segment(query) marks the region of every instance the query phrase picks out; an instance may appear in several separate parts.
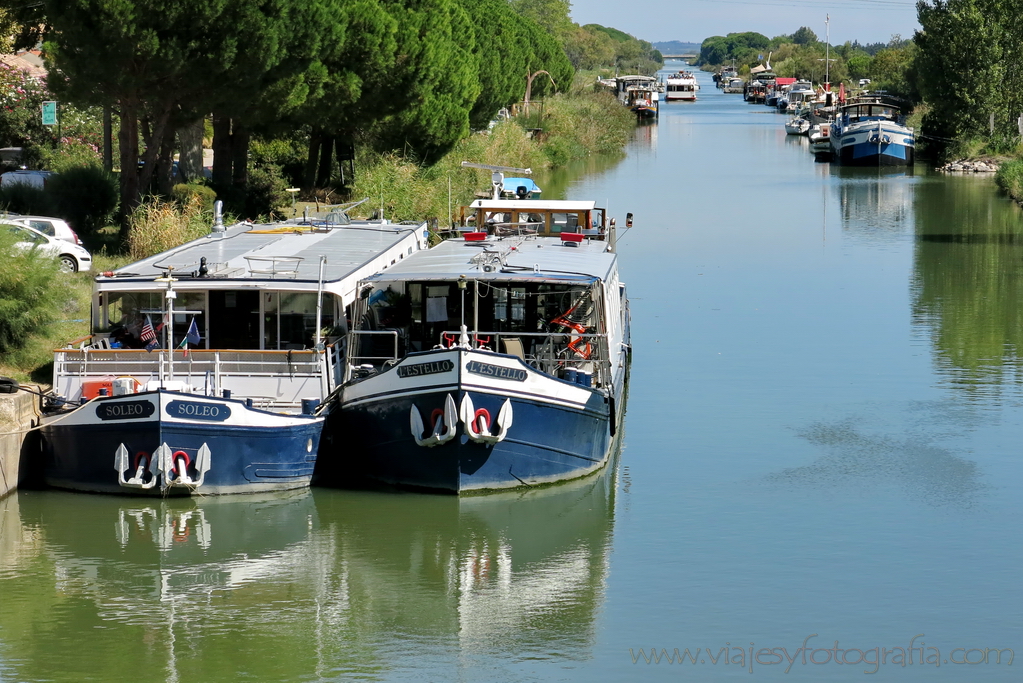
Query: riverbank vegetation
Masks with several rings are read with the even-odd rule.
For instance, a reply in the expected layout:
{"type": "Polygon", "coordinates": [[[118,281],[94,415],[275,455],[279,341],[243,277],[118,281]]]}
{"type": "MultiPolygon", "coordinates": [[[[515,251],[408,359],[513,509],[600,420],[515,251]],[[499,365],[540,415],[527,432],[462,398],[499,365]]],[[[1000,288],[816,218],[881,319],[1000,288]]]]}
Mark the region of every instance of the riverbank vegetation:
{"type": "MultiPolygon", "coordinates": [[[[370,197],[363,209],[395,220],[433,218],[443,225],[458,206],[489,186],[489,173],[459,168],[462,160],[544,169],[585,156],[622,150],[636,122],[610,95],[593,91],[596,69],[652,73],[664,62],[652,45],[608,26],[574,24],[566,0],[279,0],[163,3],[152,0],[48,0],[30,5],[0,0],[4,34],[17,36],[7,48],[37,48],[50,72],[44,78],[28,69],[0,68],[0,146],[22,147],[21,164],[60,172],[75,184],[59,181],[43,190],[0,190],[0,209],[67,217],[94,254],[94,270],[104,270],[167,248],[208,231],[213,198],[222,199],[229,216],[250,219],[280,217],[296,198],[289,188],[302,188],[302,199],[331,203],[370,197]],[[43,126],[39,114],[42,101],[59,100],[60,126],[43,126]],[[103,149],[111,152],[114,173],[104,170],[103,149]],[[113,139],[103,139],[105,112],[113,139]],[[578,73],[587,75],[582,86],[572,87],[578,73]],[[212,164],[203,160],[203,148],[212,149],[212,164]]],[[[51,349],[88,330],[89,273],[59,276],[75,295],[55,308],[41,299],[35,329],[9,334],[0,371],[21,376],[47,360],[51,349]]],[[[31,282],[0,281],[0,301],[22,296],[31,282]]]]}
{"type": "Polygon", "coordinates": [[[806,26],[793,33],[773,38],[752,32],[709,37],[701,45],[700,63],[711,70],[734,62],[741,72],[749,74],[749,68],[770,59],[770,65],[777,74],[823,82],[825,53],[830,60],[830,82],[856,88],[862,79],[869,79],[870,91],[880,91],[904,99],[918,130],[917,150],[937,164],[953,158],[1005,160],[1023,155],[1020,120],[1023,115],[1023,35],[1016,13],[991,0],[925,0],[916,5],[921,28],[908,41],[895,34],[889,42],[863,45],[856,42],[827,46],[806,26]]]}
{"type": "Polygon", "coordinates": [[[913,62],[916,48],[914,42],[895,34],[888,43],[860,44],[857,40],[837,45],[830,45],[820,40],[813,30],[803,25],[792,34],[771,38],[756,32],[732,33],[725,36],[713,36],[702,41],[699,63],[703,68],[714,70],[734,62],[741,75],[748,76],[751,67],[768,62],[775,73],[783,77],[794,77],[820,83],[827,81],[836,86],[843,82],[855,87],[861,79],[870,79],[872,89],[881,89],[898,96],[911,99],[916,96],[915,81],[909,69],[913,62]]]}
{"type": "Polygon", "coordinates": [[[356,4],[335,0],[227,0],[213,4],[189,0],[172,6],[148,0],[126,4],[113,0],[48,0],[28,6],[9,0],[0,0],[3,18],[18,47],[40,47],[50,72],[45,81],[16,69],[4,69],[6,106],[0,113],[0,144],[23,147],[23,163],[35,167],[99,166],[104,111],[112,112],[121,223],[120,243],[127,244],[132,211],[154,192],[169,198],[173,184],[183,180],[211,185],[233,214],[251,217],[272,210],[290,185],[314,194],[316,188],[349,189],[354,154],[395,154],[428,168],[474,131],[485,130],[500,110],[569,92],[576,69],[615,68],[652,74],[664,60],[650,44],[608,26],[574,24],[567,0],[362,0],[356,4]],[[62,130],[39,122],[39,105],[46,99],[60,100],[62,130]],[[201,150],[212,146],[212,166],[204,174],[201,150]]]}
{"type": "Polygon", "coordinates": [[[499,122],[491,129],[474,134],[458,143],[451,152],[431,166],[422,166],[413,159],[394,153],[365,155],[351,193],[352,197],[368,197],[367,207],[374,211],[382,209],[383,215],[393,220],[409,220],[435,218],[440,226],[446,226],[457,217],[458,207],[466,205],[480,192],[490,188],[490,172],[478,169],[461,168],[461,162],[492,163],[498,159],[502,165],[540,170],[557,167],[590,155],[619,152],[628,140],[635,126],[635,116],[627,109],[619,105],[611,93],[595,91],[590,87],[554,96],[517,117],[499,122]]]}

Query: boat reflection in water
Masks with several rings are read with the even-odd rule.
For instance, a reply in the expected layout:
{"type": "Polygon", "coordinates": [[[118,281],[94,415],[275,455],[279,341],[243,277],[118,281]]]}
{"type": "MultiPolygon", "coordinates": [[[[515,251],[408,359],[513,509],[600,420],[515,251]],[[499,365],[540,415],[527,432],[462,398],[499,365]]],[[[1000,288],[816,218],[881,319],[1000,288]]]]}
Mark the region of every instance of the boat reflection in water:
{"type": "Polygon", "coordinates": [[[0,500],[0,678],[72,680],[79,674],[101,680],[215,680],[255,671],[261,680],[336,680],[351,676],[383,676],[407,666],[446,667],[478,654],[492,658],[588,658],[605,584],[612,529],[617,456],[609,467],[589,477],[550,488],[462,498],[360,491],[315,490],[254,496],[156,500],[25,491],[0,500]]]}

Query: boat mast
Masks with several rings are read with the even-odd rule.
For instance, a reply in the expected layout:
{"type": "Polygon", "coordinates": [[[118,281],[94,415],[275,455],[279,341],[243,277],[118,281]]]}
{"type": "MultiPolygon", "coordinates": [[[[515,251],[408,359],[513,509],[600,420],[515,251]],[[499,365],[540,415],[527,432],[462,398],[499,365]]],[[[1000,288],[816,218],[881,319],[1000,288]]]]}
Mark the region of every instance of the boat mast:
{"type": "Polygon", "coordinates": [[[830,19],[829,14],[826,14],[826,53],[825,64],[826,68],[825,87],[826,92],[830,90],[830,82],[829,69],[830,65],[829,54],[830,43],[829,30],[829,23],[830,19]]]}
{"type": "MultiPolygon", "coordinates": [[[[157,278],[157,281],[165,281],[167,285],[164,297],[164,349],[161,353],[168,352],[168,376],[172,381],[174,376],[173,369],[173,330],[174,300],[176,297],[176,293],[173,288],[173,266],[167,267],[167,275],[163,278],[157,278]]],[[[163,378],[161,373],[160,382],[163,387],[163,378]]],[[[160,366],[162,370],[163,365],[161,362],[160,366]]]]}

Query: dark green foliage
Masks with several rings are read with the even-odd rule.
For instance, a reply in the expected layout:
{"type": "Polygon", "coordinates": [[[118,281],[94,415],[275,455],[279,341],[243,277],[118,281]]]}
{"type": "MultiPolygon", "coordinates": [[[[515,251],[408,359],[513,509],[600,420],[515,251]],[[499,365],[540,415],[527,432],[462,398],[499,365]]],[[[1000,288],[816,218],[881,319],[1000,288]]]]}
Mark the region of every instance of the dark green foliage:
{"type": "MultiPolygon", "coordinates": [[[[975,0],[950,0],[918,4],[918,16],[922,29],[914,35],[918,53],[916,63],[921,94],[932,107],[923,120],[929,134],[943,138],[967,138],[991,135],[990,124],[994,116],[994,137],[1017,136],[1016,121],[1023,105],[1023,77],[1020,73],[1021,57],[1019,13],[994,3],[975,0]]],[[[889,50],[881,50],[874,59],[875,63],[889,50]]]]}
{"type": "Polygon", "coordinates": [[[46,192],[51,195],[57,216],[64,218],[83,238],[110,223],[117,208],[119,195],[118,182],[115,176],[99,167],[90,165],[70,168],[51,178],[47,186],[46,192]]]}
{"type": "Polygon", "coordinates": [[[871,56],[865,53],[856,53],[848,57],[846,62],[850,77],[854,79],[870,78],[872,60],[871,56]]]}
{"type": "Polygon", "coordinates": [[[186,205],[192,202],[197,202],[200,208],[204,212],[212,212],[214,204],[217,198],[216,192],[209,186],[201,184],[190,183],[173,185],[172,191],[172,195],[175,201],[182,205],[186,205]]]}
{"type": "Polygon", "coordinates": [[[456,0],[406,0],[402,2],[388,0],[384,5],[397,22],[397,46],[400,62],[388,79],[392,94],[416,105],[404,108],[381,121],[376,131],[379,143],[383,148],[399,150],[421,160],[433,162],[469,133],[469,112],[482,91],[478,80],[479,59],[473,52],[475,48],[474,32],[469,16],[456,0]]]}
{"type": "Polygon", "coordinates": [[[741,63],[756,63],[759,54],[766,52],[772,41],[762,34],[754,32],[746,32],[744,33],[732,33],[725,36],[715,36],[705,39],[701,45],[700,64],[718,65],[723,64],[733,59],[741,63]]]}
{"type": "Polygon", "coordinates": [[[534,79],[530,96],[536,99],[555,90],[566,90],[570,84],[575,71],[557,40],[534,21],[515,13],[505,0],[460,0],[469,17],[475,33],[474,52],[478,60],[480,92],[470,112],[470,125],[476,129],[484,128],[494,117],[498,110],[521,100],[525,94],[527,75],[543,70],[550,72],[550,78],[541,75],[534,79]]]}
{"type": "Polygon", "coordinates": [[[809,27],[803,26],[793,33],[791,39],[793,43],[800,45],[805,45],[817,43],[818,39],[816,35],[809,27]]]}
{"type": "Polygon", "coordinates": [[[65,288],[53,285],[60,276],[57,261],[35,249],[25,250],[15,247],[12,236],[5,231],[0,231],[0,262],[4,263],[0,271],[0,352],[5,354],[23,347],[28,341],[29,336],[42,330],[55,319],[58,308],[66,293],[65,288]]]}
{"type": "Polygon", "coordinates": [[[259,217],[270,217],[276,215],[280,217],[279,210],[290,202],[290,197],[287,191],[288,185],[279,168],[272,165],[253,168],[249,174],[249,180],[244,197],[243,214],[246,218],[255,219],[259,217]]]}
{"type": "Polygon", "coordinates": [[[308,133],[276,138],[257,138],[252,141],[250,147],[250,160],[255,167],[271,165],[279,167],[286,180],[293,186],[299,186],[302,182],[302,175],[306,161],[308,133]]]}
{"type": "Polygon", "coordinates": [[[54,215],[55,208],[52,194],[43,189],[20,183],[16,183],[0,188],[0,206],[4,211],[28,215],[54,215]]]}

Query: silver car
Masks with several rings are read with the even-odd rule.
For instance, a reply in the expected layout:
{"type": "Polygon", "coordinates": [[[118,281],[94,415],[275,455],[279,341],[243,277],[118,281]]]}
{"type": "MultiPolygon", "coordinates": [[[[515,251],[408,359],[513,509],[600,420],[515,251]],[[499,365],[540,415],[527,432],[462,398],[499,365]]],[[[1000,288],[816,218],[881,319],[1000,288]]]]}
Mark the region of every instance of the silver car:
{"type": "Polygon", "coordinates": [[[91,255],[83,248],[73,243],[49,236],[31,227],[10,223],[0,224],[0,230],[6,229],[14,238],[16,246],[26,249],[36,248],[59,259],[61,272],[69,272],[90,271],[92,263],[91,255]]]}

